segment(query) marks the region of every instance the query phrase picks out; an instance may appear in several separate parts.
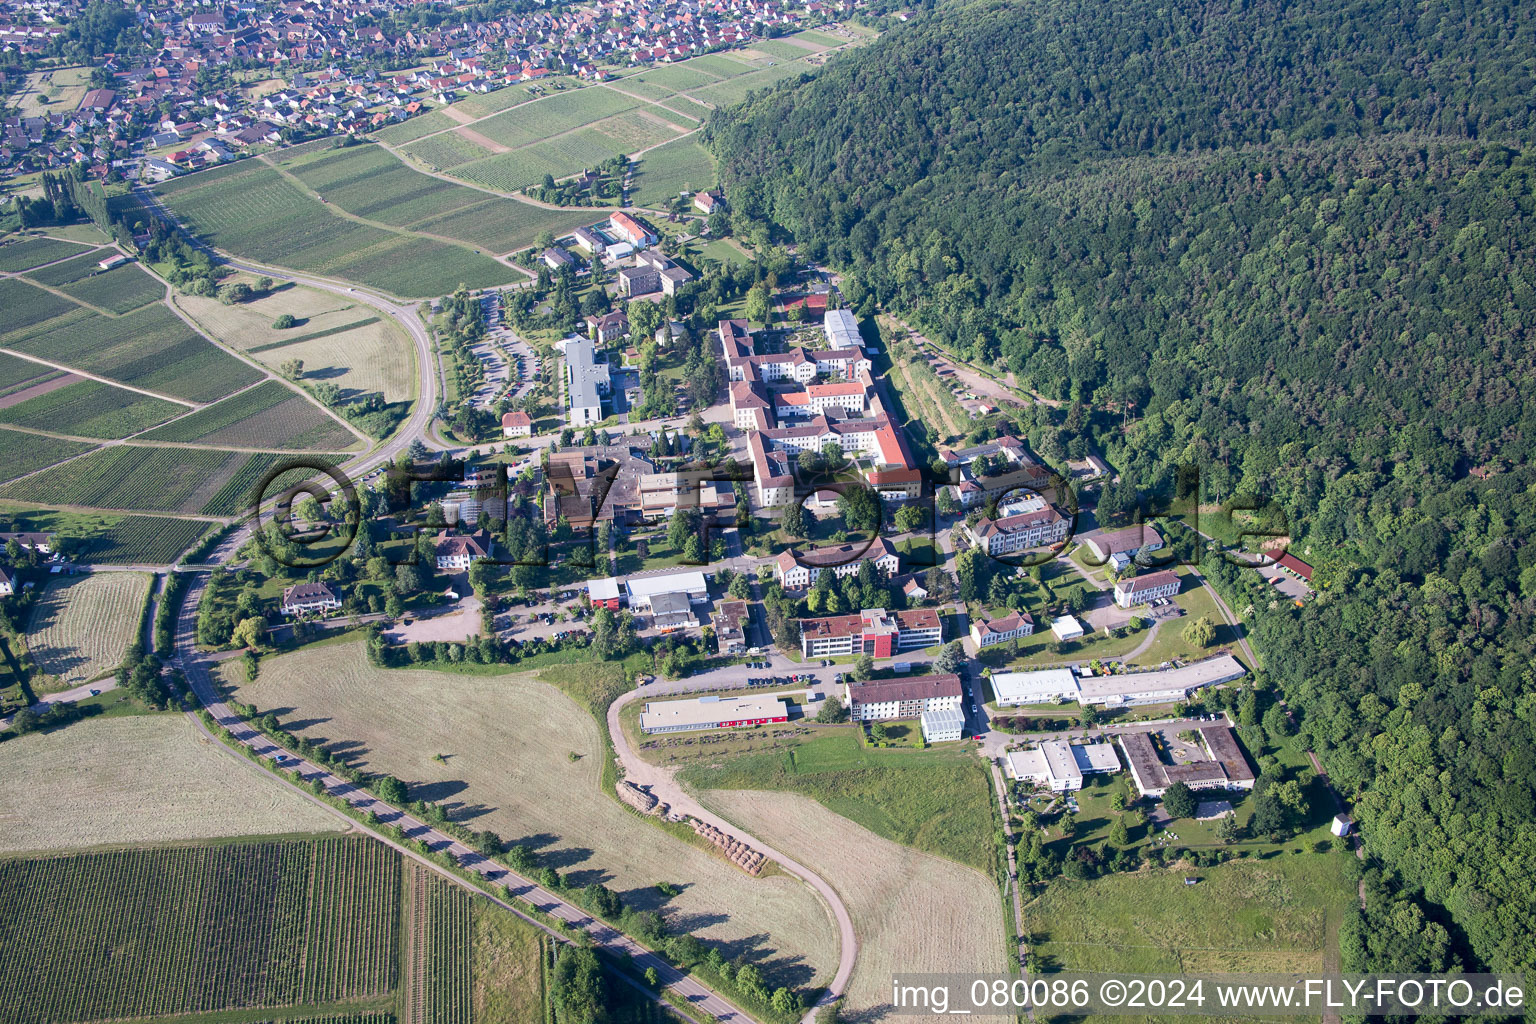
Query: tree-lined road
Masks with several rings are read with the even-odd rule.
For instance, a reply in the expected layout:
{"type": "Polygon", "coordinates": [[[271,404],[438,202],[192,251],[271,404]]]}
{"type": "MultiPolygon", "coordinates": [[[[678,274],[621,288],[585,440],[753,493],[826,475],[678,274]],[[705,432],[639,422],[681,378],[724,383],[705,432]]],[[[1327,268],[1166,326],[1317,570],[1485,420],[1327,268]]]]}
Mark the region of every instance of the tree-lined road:
{"type": "MultiPolygon", "coordinates": [[[[720,1021],[736,1024],[756,1024],[755,1020],[692,977],[682,973],[631,938],[516,873],[488,859],[452,837],[433,828],[322,767],[292,755],[249,726],[229,708],[214,686],[208,670],[210,660],[195,648],[196,609],[205,583],[200,579],[190,587],[177,618],[175,665],[181,668],[198,702],[236,741],[264,758],[284,757],[282,768],[297,772],[310,786],[318,782],[326,795],[341,798],[362,814],[373,813],[384,823],[400,828],[407,837],[424,843],[433,853],[448,853],[459,865],[491,882],[506,886],[517,896],[552,917],[584,930],[594,942],[614,955],[629,955],[638,971],[654,968],[664,985],[687,1002],[720,1021]]],[[[480,890],[455,876],[456,882],[476,892],[480,890]]]]}

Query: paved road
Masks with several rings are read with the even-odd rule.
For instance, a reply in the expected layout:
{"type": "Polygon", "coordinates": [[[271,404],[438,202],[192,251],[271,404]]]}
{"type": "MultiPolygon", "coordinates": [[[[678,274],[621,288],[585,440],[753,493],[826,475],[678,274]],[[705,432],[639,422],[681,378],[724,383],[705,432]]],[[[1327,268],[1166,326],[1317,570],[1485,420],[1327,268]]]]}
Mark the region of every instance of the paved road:
{"type": "MultiPolygon", "coordinates": [[[[840,949],[837,971],[817,1007],[835,1001],[845,991],[853,970],[859,943],[849,912],[834,888],[813,871],[705,808],[677,782],[673,771],[647,762],[632,748],[620,722],[620,713],[624,707],[647,695],[632,689],[613,702],[607,711],[607,726],[626,780],[647,790],[670,808],[674,814],[690,815],[755,848],[806,883],[824,899],[838,928],[840,949]]],[[[804,1024],[814,1021],[815,1007],[806,1013],[804,1024]]]]}
{"type": "MultiPolygon", "coordinates": [[[[88,683],[41,697],[28,708],[36,712],[41,712],[54,705],[79,701],[92,695],[93,691],[104,692],[118,688],[115,676],[88,683]]],[[[0,728],[8,727],[15,714],[0,718],[0,728]]]]}
{"type": "Polygon", "coordinates": [[[411,839],[424,842],[431,851],[447,853],[465,869],[510,889],[515,894],[550,916],[584,929],[594,942],[616,955],[628,953],[638,971],[655,968],[663,984],[689,1003],[719,1020],[736,1024],[756,1024],[752,1018],[690,976],[681,973],[640,944],[527,879],[487,859],[450,836],[431,827],[314,763],[283,753],[282,749],[238,718],[218,694],[209,675],[209,659],[195,650],[195,619],[204,581],[200,580],[190,587],[177,621],[177,657],[172,662],[182,668],[198,701],[238,742],[266,758],[284,755],[283,768],[297,772],[308,785],[318,781],[327,795],[340,798],[364,814],[371,812],[386,824],[399,827],[411,839]]]}

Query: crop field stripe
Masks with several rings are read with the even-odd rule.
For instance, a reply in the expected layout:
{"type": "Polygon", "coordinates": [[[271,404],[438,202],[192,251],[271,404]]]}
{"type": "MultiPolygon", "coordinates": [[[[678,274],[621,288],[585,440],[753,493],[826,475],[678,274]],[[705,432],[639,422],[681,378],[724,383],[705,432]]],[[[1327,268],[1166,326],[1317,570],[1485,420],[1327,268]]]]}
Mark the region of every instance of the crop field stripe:
{"type": "Polygon", "coordinates": [[[278,341],[250,347],[244,350],[248,355],[277,349],[305,342],[321,339],[370,325],[381,321],[379,316],[371,316],[364,319],[340,325],[327,329],[300,335],[278,341]]]}
{"type": "Polygon", "coordinates": [[[23,271],[89,251],[90,247],[84,244],[47,238],[21,238],[0,244],[0,272],[14,272],[23,271]]]}
{"type": "Polygon", "coordinates": [[[65,440],[34,434],[0,428],[0,482],[17,478],[90,451],[94,447],[91,443],[65,440]]]}

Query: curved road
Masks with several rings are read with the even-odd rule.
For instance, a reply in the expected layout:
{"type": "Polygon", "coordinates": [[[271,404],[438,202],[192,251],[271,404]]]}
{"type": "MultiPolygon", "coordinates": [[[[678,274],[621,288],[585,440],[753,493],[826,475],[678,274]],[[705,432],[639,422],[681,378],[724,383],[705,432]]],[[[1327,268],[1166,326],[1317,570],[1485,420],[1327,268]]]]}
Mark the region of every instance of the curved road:
{"type": "Polygon", "coordinates": [[[465,869],[503,886],[550,916],[583,929],[595,943],[615,954],[629,954],[639,972],[654,967],[663,983],[690,1004],[720,1021],[735,1024],[756,1024],[755,1020],[689,975],[680,972],[634,940],[518,874],[486,858],[460,842],[313,763],[291,755],[238,718],[218,694],[208,672],[210,660],[195,649],[196,610],[204,584],[201,579],[188,590],[177,620],[175,665],[180,666],[201,706],[238,742],[267,759],[284,753],[283,768],[297,772],[307,784],[320,783],[326,795],[341,798],[362,813],[374,812],[383,823],[399,827],[411,839],[421,841],[433,852],[447,853],[465,869]]]}
{"type": "MultiPolygon", "coordinates": [[[[846,989],[857,957],[858,941],[849,912],[833,887],[811,870],[705,808],[677,782],[671,770],[644,761],[631,746],[620,722],[620,713],[624,707],[649,694],[630,689],[610,705],[607,714],[607,724],[617,756],[624,770],[624,779],[647,789],[674,812],[690,815],[717,828],[741,842],[758,850],[807,884],[823,898],[831,912],[839,934],[839,962],[834,978],[816,1005],[820,1006],[835,1001],[846,989]]],[[[806,1013],[805,1024],[814,1020],[815,1007],[806,1013]]]]}

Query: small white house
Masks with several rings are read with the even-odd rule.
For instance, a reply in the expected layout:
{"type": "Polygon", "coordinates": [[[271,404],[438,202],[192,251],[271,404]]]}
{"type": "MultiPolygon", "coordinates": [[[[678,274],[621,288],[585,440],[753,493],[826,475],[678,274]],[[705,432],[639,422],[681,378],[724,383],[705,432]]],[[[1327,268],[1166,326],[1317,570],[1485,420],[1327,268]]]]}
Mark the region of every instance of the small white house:
{"type": "Polygon", "coordinates": [[[1333,819],[1331,825],[1331,831],[1333,835],[1341,837],[1350,835],[1353,831],[1353,822],[1351,817],[1343,813],[1339,813],[1333,819]]]}

